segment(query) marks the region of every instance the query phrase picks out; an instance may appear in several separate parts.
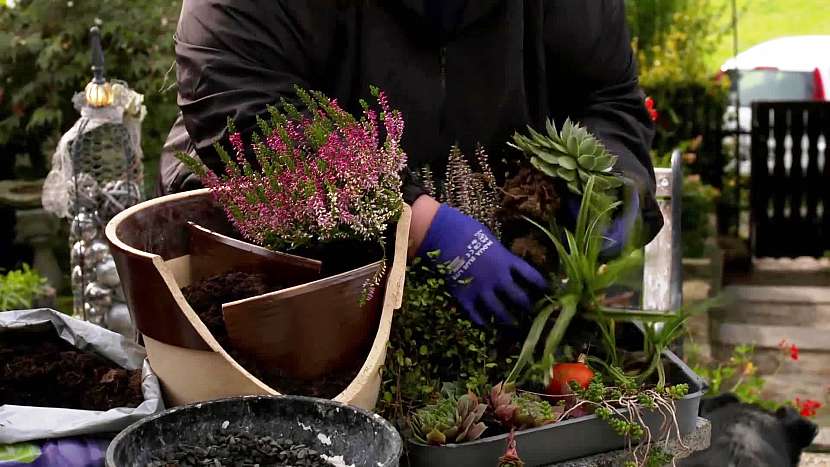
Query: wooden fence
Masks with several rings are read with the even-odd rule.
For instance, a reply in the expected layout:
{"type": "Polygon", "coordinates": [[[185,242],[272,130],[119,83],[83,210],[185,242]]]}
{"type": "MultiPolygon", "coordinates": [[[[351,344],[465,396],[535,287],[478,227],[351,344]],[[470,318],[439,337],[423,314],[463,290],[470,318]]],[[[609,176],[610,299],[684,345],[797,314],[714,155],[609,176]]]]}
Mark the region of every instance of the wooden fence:
{"type": "Polygon", "coordinates": [[[750,205],[751,209],[751,237],[754,255],[758,257],[774,257],[823,256],[830,248],[830,149],[830,102],[756,102],[752,108],[750,205]]]}

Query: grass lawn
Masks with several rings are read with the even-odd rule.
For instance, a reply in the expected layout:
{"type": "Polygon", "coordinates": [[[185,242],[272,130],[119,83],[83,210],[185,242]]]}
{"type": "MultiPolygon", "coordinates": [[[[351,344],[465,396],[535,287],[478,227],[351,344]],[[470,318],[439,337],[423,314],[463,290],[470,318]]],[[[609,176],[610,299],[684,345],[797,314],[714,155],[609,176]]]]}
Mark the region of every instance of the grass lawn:
{"type": "MultiPolygon", "coordinates": [[[[770,39],[782,36],[818,34],[830,34],[830,0],[737,0],[739,14],[738,27],[739,51],[743,51],[752,46],[770,39]]],[[[732,56],[732,38],[731,33],[724,36],[721,46],[711,60],[711,65],[714,72],[728,58],[732,56]]],[[[729,5],[731,0],[718,0],[729,5]]],[[[732,12],[728,7],[725,11],[728,16],[732,12]]]]}

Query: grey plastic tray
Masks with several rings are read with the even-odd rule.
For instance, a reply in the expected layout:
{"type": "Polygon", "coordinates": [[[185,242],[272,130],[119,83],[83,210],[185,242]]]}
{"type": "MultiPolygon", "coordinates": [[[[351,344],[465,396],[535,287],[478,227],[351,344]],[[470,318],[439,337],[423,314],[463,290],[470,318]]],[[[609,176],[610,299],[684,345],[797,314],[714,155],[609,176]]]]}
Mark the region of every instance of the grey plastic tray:
{"type": "MultiPolygon", "coordinates": [[[[625,440],[614,432],[606,423],[593,415],[589,415],[538,428],[516,432],[518,450],[527,467],[542,466],[619,449],[625,446],[625,440]]],[[[435,447],[408,441],[408,456],[411,467],[480,467],[497,466],[499,457],[505,452],[507,435],[503,434],[467,443],[435,447]]],[[[668,351],[663,354],[670,362],[667,368],[671,384],[689,383],[689,395],[675,402],[677,421],[682,436],[695,430],[700,401],[707,388],[705,381],[699,377],[681,360],[673,353],[668,351]]],[[[643,417],[652,433],[659,433],[664,420],[658,412],[646,412],[643,417]]]]}

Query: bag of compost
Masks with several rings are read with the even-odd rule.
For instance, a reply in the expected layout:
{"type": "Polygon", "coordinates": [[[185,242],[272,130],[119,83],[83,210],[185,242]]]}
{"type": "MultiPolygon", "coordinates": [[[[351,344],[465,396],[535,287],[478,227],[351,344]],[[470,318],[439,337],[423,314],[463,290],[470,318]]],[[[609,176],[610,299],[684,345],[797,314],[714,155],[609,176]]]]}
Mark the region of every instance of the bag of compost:
{"type": "Polygon", "coordinates": [[[51,309],[36,309],[0,312],[0,393],[0,450],[4,444],[88,435],[103,435],[117,433],[135,421],[164,409],[160,384],[146,360],[145,350],[121,335],[93,324],[75,319],[51,309]]]}

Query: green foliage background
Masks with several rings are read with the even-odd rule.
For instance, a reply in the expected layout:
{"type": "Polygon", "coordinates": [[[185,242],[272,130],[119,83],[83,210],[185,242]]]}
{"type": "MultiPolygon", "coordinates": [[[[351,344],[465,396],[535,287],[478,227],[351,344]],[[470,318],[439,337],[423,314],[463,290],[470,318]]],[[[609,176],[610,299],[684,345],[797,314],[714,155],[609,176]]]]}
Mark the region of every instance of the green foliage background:
{"type": "Polygon", "coordinates": [[[152,187],[159,152],[176,115],[173,37],[181,4],[181,0],[108,0],[104,2],[91,0],[21,0],[12,8],[0,5],[0,142],[7,157],[20,152],[29,153],[36,171],[29,176],[40,177],[44,175],[60,134],[68,129],[79,116],[72,106],[71,99],[74,93],[82,90],[91,77],[88,30],[96,21],[101,23],[107,77],[126,80],[131,87],[144,94],[149,113],[143,125],[143,147],[148,166],[146,185],[152,187]]]}
{"type": "Polygon", "coordinates": [[[4,275],[0,273],[0,311],[4,311],[31,308],[36,298],[43,292],[46,285],[46,279],[41,276],[30,268],[27,264],[23,264],[22,269],[10,271],[4,275]]]}

